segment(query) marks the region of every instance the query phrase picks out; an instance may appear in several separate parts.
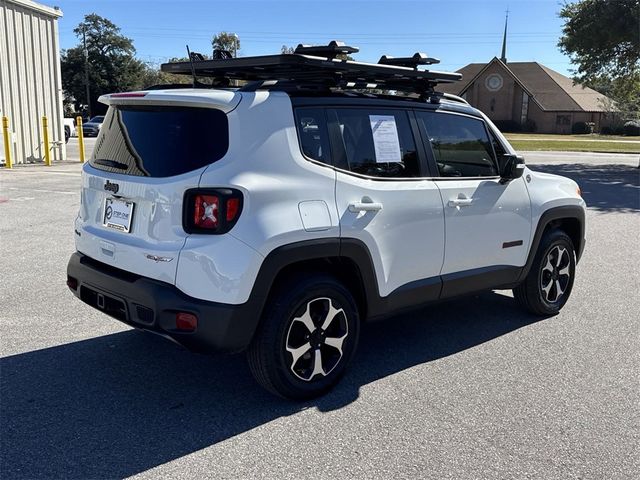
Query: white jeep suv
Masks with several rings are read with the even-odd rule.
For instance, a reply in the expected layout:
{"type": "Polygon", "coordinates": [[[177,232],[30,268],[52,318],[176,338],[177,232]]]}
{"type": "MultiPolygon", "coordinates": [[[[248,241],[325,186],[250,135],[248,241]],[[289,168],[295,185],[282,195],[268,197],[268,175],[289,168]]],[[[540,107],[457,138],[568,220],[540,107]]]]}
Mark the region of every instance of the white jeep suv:
{"type": "Polygon", "coordinates": [[[489,119],[461,99],[440,95],[432,87],[441,82],[455,80],[456,75],[425,71],[398,63],[362,64],[301,49],[296,54],[208,61],[168,65],[167,71],[196,72],[219,79],[221,69],[232,79],[255,80],[242,87],[163,89],[102,96],[100,101],[109,106],[91,160],[83,167],[81,205],[75,224],[76,251],[69,261],[67,286],[84,302],[133,327],[157,332],[195,351],[247,351],[250,369],[259,383],[272,392],[290,398],[308,398],[322,394],[338,381],[356,350],[361,323],[390,316],[437,301],[491,289],[513,289],[517,301],[537,315],[550,316],[560,311],[571,293],[576,267],[585,243],[585,205],[575,181],[529,170],[489,119]],[[406,97],[361,92],[342,83],[353,70],[358,78],[376,77],[378,88],[416,90],[420,94],[406,97]],[[340,78],[330,87],[297,73],[314,70],[319,78],[340,78]],[[398,72],[410,79],[401,84],[398,72]]]}

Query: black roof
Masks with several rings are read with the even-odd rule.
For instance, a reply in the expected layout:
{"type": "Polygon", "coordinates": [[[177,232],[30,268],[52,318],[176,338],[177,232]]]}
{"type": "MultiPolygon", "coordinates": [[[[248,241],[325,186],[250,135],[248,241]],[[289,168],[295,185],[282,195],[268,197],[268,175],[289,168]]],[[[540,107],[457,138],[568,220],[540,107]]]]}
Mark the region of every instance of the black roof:
{"type": "Polygon", "coordinates": [[[417,54],[412,57],[393,59],[384,55],[378,64],[367,63],[341,59],[336,57],[357,51],[356,47],[349,47],[337,42],[333,42],[326,46],[311,46],[299,45],[295,53],[246,57],[167,63],[161,65],[161,71],[168,73],[211,77],[221,86],[229,85],[231,80],[266,82],[280,82],[302,86],[348,89],[352,88],[363,89],[372,88],[410,92],[422,94],[433,92],[434,87],[440,83],[449,83],[462,79],[462,74],[418,69],[418,65],[428,65],[438,61],[423,54],[417,54]]]}

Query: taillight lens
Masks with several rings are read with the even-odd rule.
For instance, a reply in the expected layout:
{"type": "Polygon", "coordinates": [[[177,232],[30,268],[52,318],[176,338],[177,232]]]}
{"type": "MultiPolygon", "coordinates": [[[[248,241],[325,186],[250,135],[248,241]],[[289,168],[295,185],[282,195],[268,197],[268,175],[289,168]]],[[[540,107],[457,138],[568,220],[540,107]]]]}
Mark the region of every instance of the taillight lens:
{"type": "Polygon", "coordinates": [[[239,213],[240,209],[240,198],[228,198],[226,201],[226,222],[230,222],[234,221],[237,217],[239,213]]]}
{"type": "Polygon", "coordinates": [[[193,225],[198,228],[210,229],[214,229],[218,228],[220,222],[219,221],[219,197],[212,195],[196,195],[194,198],[194,212],[193,225]]]}
{"type": "Polygon", "coordinates": [[[196,189],[188,190],[185,194],[184,200],[183,227],[187,233],[200,233],[219,234],[228,232],[236,223],[242,211],[243,199],[242,193],[237,189],[196,189]]]}

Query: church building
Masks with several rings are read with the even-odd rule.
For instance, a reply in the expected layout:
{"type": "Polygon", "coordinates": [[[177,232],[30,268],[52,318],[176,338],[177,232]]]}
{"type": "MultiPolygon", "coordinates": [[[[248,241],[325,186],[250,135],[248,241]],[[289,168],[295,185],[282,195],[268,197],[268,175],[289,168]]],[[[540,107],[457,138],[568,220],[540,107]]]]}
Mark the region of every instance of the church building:
{"type": "Polygon", "coordinates": [[[578,122],[592,123],[595,132],[599,132],[602,127],[610,125],[612,118],[613,103],[610,99],[594,90],[576,83],[571,79],[537,62],[507,62],[506,51],[507,26],[505,21],[505,31],[503,41],[501,58],[495,57],[487,63],[472,63],[457,71],[463,75],[463,79],[452,84],[439,85],[439,90],[463,97],[473,106],[481,110],[502,129],[508,131],[519,130],[563,134],[571,133],[573,125],[578,122]]]}

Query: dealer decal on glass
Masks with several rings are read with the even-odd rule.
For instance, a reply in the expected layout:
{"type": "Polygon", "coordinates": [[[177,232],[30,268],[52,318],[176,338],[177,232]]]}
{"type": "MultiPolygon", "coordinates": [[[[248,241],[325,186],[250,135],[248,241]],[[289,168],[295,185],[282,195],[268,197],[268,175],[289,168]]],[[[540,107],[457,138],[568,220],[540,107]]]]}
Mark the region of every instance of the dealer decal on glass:
{"type": "Polygon", "coordinates": [[[394,115],[369,115],[375,150],[376,160],[377,163],[388,163],[401,162],[402,158],[397,127],[394,115]]]}

